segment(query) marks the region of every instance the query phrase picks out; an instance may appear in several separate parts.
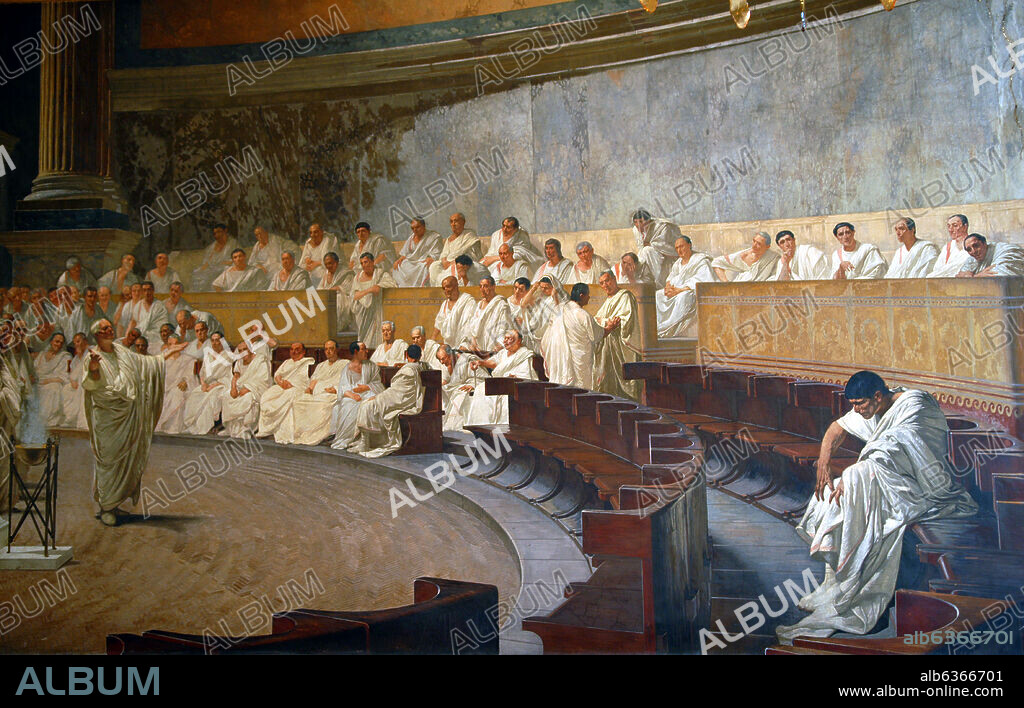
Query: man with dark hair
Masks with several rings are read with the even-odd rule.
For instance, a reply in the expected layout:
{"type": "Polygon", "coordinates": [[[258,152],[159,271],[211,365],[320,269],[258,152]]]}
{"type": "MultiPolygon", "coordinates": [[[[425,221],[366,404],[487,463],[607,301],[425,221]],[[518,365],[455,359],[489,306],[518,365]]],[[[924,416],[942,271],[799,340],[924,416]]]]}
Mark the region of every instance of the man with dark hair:
{"type": "Polygon", "coordinates": [[[612,265],[610,269],[619,284],[640,284],[644,283],[655,284],[655,278],[647,264],[640,260],[636,253],[631,251],[623,254],[620,260],[612,265]]]}
{"type": "Polygon", "coordinates": [[[840,222],[832,229],[839,246],[832,254],[830,267],[833,279],[875,279],[882,278],[888,268],[888,263],[877,247],[872,244],[857,242],[854,226],[848,222],[840,222]]]}
{"type": "Polygon", "coordinates": [[[232,265],[228,267],[213,281],[212,285],[215,291],[220,292],[251,291],[266,290],[270,279],[262,269],[249,265],[247,256],[244,250],[236,247],[231,254],[232,265]]]}
{"type": "Polygon", "coordinates": [[[134,310],[135,318],[130,324],[139,328],[143,336],[154,342],[159,340],[160,327],[168,321],[170,316],[163,302],[155,299],[155,288],[153,283],[145,280],[142,284],[143,298],[138,307],[134,310]]]}
{"type": "Polygon", "coordinates": [[[964,242],[969,234],[967,216],[960,214],[954,214],[947,219],[946,225],[948,236],[948,241],[940,250],[939,255],[927,277],[955,277],[966,267],[970,266],[970,255],[965,251],[964,242]]]}
{"type": "Polygon", "coordinates": [[[816,590],[801,599],[798,607],[813,614],[794,625],[776,628],[780,640],[789,644],[796,636],[828,636],[837,631],[864,634],[872,629],[893,596],[900,563],[903,534],[906,526],[920,521],[971,516],[977,512],[977,504],[953,480],[948,460],[948,424],[934,397],[922,391],[899,388],[890,390],[875,372],[861,370],[848,379],[845,394],[854,409],[832,423],[824,435],[818,460],[816,488],[797,531],[811,546],[811,558],[826,563],[825,579],[816,590]],[[832,457],[849,434],[865,442],[856,463],[839,472],[832,469],[832,457]]]}
{"type": "Polygon", "coordinates": [[[783,230],[776,234],[775,240],[780,250],[779,261],[772,279],[777,281],[798,280],[820,280],[829,279],[830,275],[828,259],[823,252],[813,245],[805,244],[797,245],[793,231],[783,230]]]}
{"type": "Polygon", "coordinates": [[[372,232],[369,223],[362,221],[356,224],[355,231],[357,240],[353,247],[352,256],[349,261],[349,268],[356,272],[361,270],[360,260],[364,254],[370,254],[372,261],[377,269],[382,269],[390,275],[393,263],[398,258],[393,243],[380,233],[372,232]]]}
{"type": "Polygon", "coordinates": [[[506,244],[512,249],[515,260],[525,262],[528,269],[538,267],[544,258],[533,244],[527,231],[521,228],[517,217],[508,217],[503,220],[501,228],[495,231],[491,236],[489,248],[482,261],[483,266],[489,267],[499,260],[499,249],[502,244],[506,244]]]}
{"type": "Polygon", "coordinates": [[[584,283],[575,283],[570,293],[569,301],[560,307],[544,335],[541,346],[544,353],[544,364],[547,375],[551,382],[594,390],[596,350],[610,330],[604,328],[584,309],[590,302],[590,286],[584,283]]]}
{"type": "Polygon", "coordinates": [[[632,214],[633,233],[636,246],[636,253],[640,260],[647,265],[658,286],[664,287],[668,271],[675,256],[674,242],[682,235],[679,226],[667,219],[655,218],[646,210],[640,209],[632,214]]]}
{"type": "Polygon", "coordinates": [[[155,260],[155,267],[146,274],[146,280],[153,282],[155,289],[158,294],[165,294],[169,292],[171,283],[180,280],[180,277],[175,270],[170,268],[168,254],[164,252],[156,253],[155,260]]]}
{"type": "Polygon", "coordinates": [[[557,239],[551,238],[545,241],[544,249],[546,261],[540,265],[534,274],[532,280],[537,281],[546,276],[553,276],[561,283],[573,282],[573,262],[562,256],[560,243],[557,239]]]}
{"type": "Polygon", "coordinates": [[[382,289],[397,286],[388,269],[376,266],[373,254],[368,251],[361,254],[359,259],[360,271],[352,278],[350,296],[352,315],[359,339],[365,342],[368,347],[376,348],[381,340],[382,308],[382,289]]]}
{"type": "Polygon", "coordinates": [[[964,248],[971,257],[965,264],[962,271],[955,277],[1024,276],[1024,249],[1016,245],[1003,243],[988,243],[984,236],[973,232],[964,241],[964,248]]]}
{"type": "Polygon", "coordinates": [[[380,457],[397,451],[403,444],[399,416],[418,414],[422,409],[424,388],[421,379],[421,366],[419,362],[422,352],[418,345],[412,344],[406,349],[406,362],[394,375],[388,388],[374,397],[359,404],[356,416],[357,434],[348,449],[367,457],[380,457]]]}
{"type": "Polygon", "coordinates": [[[912,278],[927,277],[939,255],[939,249],[933,243],[916,238],[916,223],[909,216],[899,219],[893,227],[898,241],[901,245],[894,255],[885,277],[890,279],[901,278],[912,278]]]}

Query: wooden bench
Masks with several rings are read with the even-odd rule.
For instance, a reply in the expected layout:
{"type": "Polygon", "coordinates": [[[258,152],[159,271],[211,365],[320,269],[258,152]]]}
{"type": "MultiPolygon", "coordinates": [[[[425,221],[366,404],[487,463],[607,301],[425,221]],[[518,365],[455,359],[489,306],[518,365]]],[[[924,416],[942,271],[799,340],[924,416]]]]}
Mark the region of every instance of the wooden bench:
{"type": "Polygon", "coordinates": [[[485,394],[509,396],[509,425],[468,427],[480,440],[488,440],[500,431],[512,447],[506,462],[482,476],[532,501],[582,539],[582,548],[601,563],[588,583],[574,584],[571,598],[549,615],[525,619],[523,627],[542,636],[546,653],[596,652],[681,651],[694,648],[699,627],[705,626],[710,612],[706,504],[702,473],[703,457],[700,438],[692,431],[658,411],[629,400],[546,382],[493,378],[485,382],[485,394]]]}
{"type": "Polygon", "coordinates": [[[416,653],[443,654],[498,654],[498,632],[483,634],[483,629],[494,624],[499,595],[496,586],[435,578],[421,577],[414,581],[414,601],[412,605],[376,611],[339,612],[299,609],[273,616],[271,633],[267,635],[231,637],[186,634],[156,630],[141,634],[108,634],[106,642],[107,654],[214,654],[289,653],[359,654],[416,653]],[[463,646],[456,638],[456,630],[474,639],[471,646],[463,646]]]}
{"type": "MultiPolygon", "coordinates": [[[[695,429],[705,443],[708,458],[725,463],[708,471],[708,483],[793,524],[802,516],[814,485],[820,441],[830,423],[851,409],[841,386],[753,372],[683,365],[643,362],[624,365],[625,376],[645,381],[644,401],[678,405],[680,410],[660,409],[664,414],[695,429]]],[[[949,414],[949,459],[957,479],[981,503],[982,511],[975,518],[913,523],[908,538],[919,540],[919,557],[942,574],[928,585],[934,589],[1010,587],[1014,573],[997,578],[996,566],[979,563],[961,559],[985,549],[1000,549],[1012,554],[1022,551],[1020,511],[1024,497],[1019,480],[1024,471],[1024,443],[1002,431],[995,431],[960,414],[949,414]]],[[[849,437],[832,459],[831,468],[838,473],[855,462],[864,444],[849,437]]],[[[1022,566],[1024,561],[1011,555],[1003,558],[1022,566]]]]}
{"type": "MultiPolygon", "coordinates": [[[[1004,612],[993,609],[999,601],[989,599],[907,590],[897,590],[895,598],[894,622],[896,636],[885,638],[866,637],[862,638],[825,638],[795,637],[792,647],[782,646],[769,647],[764,651],[768,655],[820,654],[903,655],[945,654],[949,651],[947,631],[951,637],[957,633],[976,631],[1004,612]],[[942,642],[932,642],[934,632],[938,632],[942,642]]],[[[1005,651],[1008,647],[991,642],[979,647],[976,653],[994,653],[1005,651]]],[[[1019,636],[1014,629],[1013,636],[1018,646],[1009,646],[1009,653],[1020,653],[1019,636]]]]}
{"type": "Polygon", "coordinates": [[[640,484],[621,487],[622,510],[589,510],[584,513],[584,551],[600,559],[596,571],[587,582],[570,584],[565,602],[545,616],[524,618],[523,628],[541,636],[546,654],[690,652],[699,646],[699,630],[710,625],[710,546],[707,534],[706,491],[698,472],[679,477],[674,471],[658,466],[645,466],[640,484]]]}

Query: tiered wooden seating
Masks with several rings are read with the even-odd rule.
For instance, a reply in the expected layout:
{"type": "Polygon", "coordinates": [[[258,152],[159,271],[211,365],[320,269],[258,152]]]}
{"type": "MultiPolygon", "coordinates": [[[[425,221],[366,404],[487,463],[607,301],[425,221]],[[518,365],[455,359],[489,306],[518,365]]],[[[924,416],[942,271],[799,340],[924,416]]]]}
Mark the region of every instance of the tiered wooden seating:
{"type": "Polygon", "coordinates": [[[534,616],[523,620],[523,628],[542,637],[545,653],[652,653],[656,651],[684,652],[699,644],[699,630],[710,623],[710,581],[705,488],[697,471],[680,477],[666,467],[645,465],[640,484],[620,487],[619,494],[623,508],[617,511],[589,510],[584,513],[584,551],[601,558],[594,575],[585,583],[574,583],[567,590],[567,600],[546,616],[534,616]]]}
{"type": "MultiPolygon", "coordinates": [[[[708,483],[794,524],[802,515],[813,488],[821,439],[829,424],[850,409],[840,386],[744,371],[644,362],[624,365],[625,376],[645,381],[645,401],[661,406],[664,413],[696,429],[707,446],[707,457],[726,462],[717,473],[709,474],[708,483]]],[[[932,590],[1006,596],[1024,586],[1024,541],[1021,523],[1024,501],[1024,444],[1004,432],[993,430],[959,414],[948,415],[950,460],[958,479],[981,503],[981,512],[973,518],[914,523],[907,538],[919,540],[918,553],[922,560],[934,566],[941,577],[930,582],[932,590]]],[[[863,444],[849,437],[832,460],[833,470],[840,471],[856,461],[863,444]]]]}
{"type": "Polygon", "coordinates": [[[547,653],[597,652],[682,651],[696,647],[698,629],[707,624],[710,608],[706,500],[702,476],[702,448],[698,436],[658,411],[625,399],[545,382],[492,378],[485,382],[485,395],[509,395],[509,425],[469,427],[479,439],[490,441],[497,427],[513,447],[509,462],[489,476],[491,480],[530,499],[582,537],[583,550],[598,557],[600,565],[588,583],[574,584],[570,598],[548,616],[527,618],[523,627],[542,636],[547,653]]]}
{"type": "Polygon", "coordinates": [[[299,609],[273,616],[271,634],[245,637],[217,637],[152,630],[139,635],[119,634],[107,636],[107,654],[303,653],[352,654],[422,653],[427,654],[498,654],[498,633],[485,630],[495,621],[490,616],[498,605],[498,589],[494,586],[435,578],[420,577],[414,581],[414,604],[380,611],[345,612],[299,609]],[[475,646],[462,646],[452,640],[455,628],[472,639],[475,646]]]}
{"type": "MultiPolygon", "coordinates": [[[[782,646],[769,647],[764,651],[768,655],[823,654],[899,655],[946,654],[949,646],[946,642],[946,631],[955,633],[977,631],[1000,613],[991,611],[995,600],[907,590],[896,590],[894,618],[896,636],[884,638],[867,637],[859,638],[823,638],[795,637],[792,647],[782,646]],[[942,643],[931,643],[931,632],[941,632],[942,643]],[[907,641],[910,636],[916,641],[907,641]]],[[[1006,651],[1007,647],[990,642],[977,647],[977,653],[992,653],[1006,651]]],[[[1008,647],[1015,654],[1020,648],[1008,647]]]]}

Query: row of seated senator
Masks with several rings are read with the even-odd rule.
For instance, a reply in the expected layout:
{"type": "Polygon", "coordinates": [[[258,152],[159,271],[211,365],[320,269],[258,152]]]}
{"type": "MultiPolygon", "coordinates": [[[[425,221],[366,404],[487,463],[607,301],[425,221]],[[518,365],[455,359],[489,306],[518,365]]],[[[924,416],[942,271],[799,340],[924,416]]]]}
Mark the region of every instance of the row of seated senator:
{"type": "MultiPolygon", "coordinates": [[[[338,239],[312,223],[309,238],[296,258],[298,244],[255,227],[255,241],[247,253],[220,223],[213,228],[214,240],[201,254],[201,261],[191,273],[189,291],[300,290],[311,287],[336,290],[339,331],[353,328],[373,346],[377,326],[365,327],[356,301],[368,297],[376,300],[381,288],[439,286],[449,276],[464,287],[488,278],[496,285],[535,284],[545,277],[558,285],[595,284],[603,272],[611,272],[619,283],[651,283],[657,285],[657,317],[659,338],[685,337],[694,320],[696,285],[701,282],[736,281],[1011,276],[1024,276],[1024,250],[1010,243],[991,243],[981,234],[968,232],[968,217],[957,213],[947,220],[948,240],[941,244],[918,238],[913,218],[900,218],[893,227],[898,248],[888,260],[876,245],[858,241],[854,225],[841,221],[833,229],[837,247],[829,254],[812,244],[798,244],[792,230],[779,231],[774,238],[766,232],[755,232],[747,249],[715,256],[697,251],[676,224],[639,209],[633,216],[634,250],[606,261],[586,240],[575,245],[576,263],[562,255],[562,244],[556,239],[545,240],[542,253],[513,216],[491,235],[486,255],[480,237],[465,228],[465,218],[459,213],[451,215],[451,235],[445,238],[417,218],[410,223],[411,232],[400,249],[362,222],[356,229],[356,241],[346,268],[338,239]]],[[[123,254],[121,266],[105,274],[98,282],[123,299],[138,280],[133,254],[123,254]]],[[[144,276],[158,293],[184,289],[179,273],[170,267],[167,253],[156,256],[156,267],[144,276]]],[[[82,292],[97,282],[74,257],[57,282],[82,292]]]]}

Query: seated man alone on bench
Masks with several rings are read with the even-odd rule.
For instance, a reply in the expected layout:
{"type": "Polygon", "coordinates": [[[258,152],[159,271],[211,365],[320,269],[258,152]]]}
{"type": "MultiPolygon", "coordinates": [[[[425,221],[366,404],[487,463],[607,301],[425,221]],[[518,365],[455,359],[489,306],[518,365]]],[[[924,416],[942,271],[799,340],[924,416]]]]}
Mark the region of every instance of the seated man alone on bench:
{"type": "Polygon", "coordinates": [[[865,370],[852,375],[844,392],[854,409],[829,425],[820,448],[816,489],[796,531],[811,544],[811,557],[826,564],[824,582],[800,601],[800,609],[813,613],[796,624],[776,628],[781,643],[790,643],[797,636],[827,637],[838,631],[861,634],[870,632],[892,598],[900,565],[903,534],[908,525],[919,521],[972,516],[979,509],[971,497],[953,482],[948,459],[948,423],[934,398],[923,390],[889,389],[877,374],[865,370]],[[830,470],[829,461],[849,433],[866,442],[857,462],[836,475],[830,470]]]}
{"type": "Polygon", "coordinates": [[[356,416],[357,435],[347,449],[367,457],[379,457],[390,454],[400,449],[402,445],[402,435],[399,416],[405,414],[414,415],[422,410],[424,392],[419,361],[422,353],[418,345],[412,344],[406,349],[405,358],[406,363],[393,376],[388,388],[374,397],[360,402],[356,416]]]}

